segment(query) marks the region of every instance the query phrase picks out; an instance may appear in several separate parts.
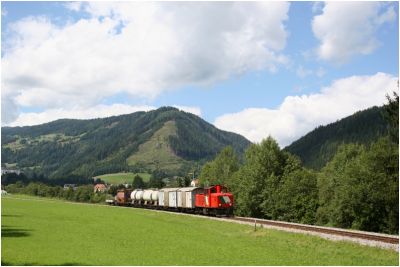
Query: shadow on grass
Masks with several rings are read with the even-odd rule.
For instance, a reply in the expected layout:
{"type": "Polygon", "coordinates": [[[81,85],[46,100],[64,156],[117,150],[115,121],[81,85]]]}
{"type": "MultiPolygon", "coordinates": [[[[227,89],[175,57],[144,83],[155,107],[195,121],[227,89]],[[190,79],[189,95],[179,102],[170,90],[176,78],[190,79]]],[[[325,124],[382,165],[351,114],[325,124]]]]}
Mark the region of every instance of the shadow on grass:
{"type": "Polygon", "coordinates": [[[8,226],[2,226],[1,229],[1,236],[4,237],[26,237],[31,235],[29,232],[33,231],[31,230],[19,228],[16,228],[8,226]]]}
{"type": "Polygon", "coordinates": [[[65,262],[67,263],[57,264],[54,266],[89,266],[86,264],[71,262],[65,262]]]}
{"type": "Polygon", "coordinates": [[[8,214],[2,214],[1,217],[22,217],[22,215],[18,215],[8,214]]]}
{"type": "Polygon", "coordinates": [[[1,265],[4,266],[30,266],[39,265],[36,263],[21,263],[23,264],[18,263],[18,264],[5,261],[1,260],[1,265]]]}
{"type": "Polygon", "coordinates": [[[52,264],[50,265],[29,262],[25,263],[13,263],[1,260],[1,265],[4,266],[87,266],[89,265],[78,263],[72,262],[68,262],[57,264],[52,264]]]}

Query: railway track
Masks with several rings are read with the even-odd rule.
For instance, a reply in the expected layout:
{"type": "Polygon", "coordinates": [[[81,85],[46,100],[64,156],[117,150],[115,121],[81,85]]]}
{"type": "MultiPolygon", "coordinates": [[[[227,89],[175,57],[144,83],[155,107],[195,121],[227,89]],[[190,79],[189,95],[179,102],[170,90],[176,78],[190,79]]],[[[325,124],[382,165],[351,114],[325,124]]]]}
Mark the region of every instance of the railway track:
{"type": "Polygon", "coordinates": [[[381,242],[389,244],[399,244],[399,237],[397,236],[382,234],[365,232],[361,231],[346,230],[337,228],[325,227],[292,223],[285,222],[260,219],[243,217],[231,217],[230,220],[238,221],[242,222],[253,223],[256,225],[261,225],[272,226],[282,228],[292,229],[310,232],[317,233],[346,237],[360,239],[364,240],[381,242]]]}

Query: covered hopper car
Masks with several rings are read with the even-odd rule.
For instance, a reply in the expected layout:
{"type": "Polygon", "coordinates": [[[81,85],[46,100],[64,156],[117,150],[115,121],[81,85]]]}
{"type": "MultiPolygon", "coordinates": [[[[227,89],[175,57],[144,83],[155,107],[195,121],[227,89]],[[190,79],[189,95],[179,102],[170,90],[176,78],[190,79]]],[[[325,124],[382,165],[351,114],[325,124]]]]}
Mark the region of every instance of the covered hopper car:
{"type": "Polygon", "coordinates": [[[113,201],[107,201],[107,203],[114,205],[135,207],[150,208],[173,211],[193,213],[208,215],[225,216],[233,216],[234,202],[233,195],[229,192],[225,186],[219,185],[214,185],[216,186],[204,187],[163,188],[158,190],[145,190],[137,189],[133,190],[125,189],[119,190],[113,201]]]}

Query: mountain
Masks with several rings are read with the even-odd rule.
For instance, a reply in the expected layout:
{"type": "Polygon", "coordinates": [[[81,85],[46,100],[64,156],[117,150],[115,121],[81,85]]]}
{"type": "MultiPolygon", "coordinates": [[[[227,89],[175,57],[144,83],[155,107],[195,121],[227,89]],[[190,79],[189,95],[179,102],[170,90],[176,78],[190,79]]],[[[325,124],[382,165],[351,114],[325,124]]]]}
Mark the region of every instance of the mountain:
{"type": "Polygon", "coordinates": [[[298,156],[299,156],[305,166],[314,169],[321,169],[327,162],[331,160],[340,144],[345,143],[351,143],[368,144],[376,140],[380,137],[387,134],[388,124],[383,116],[384,107],[373,107],[371,108],[357,112],[354,114],[338,121],[324,126],[320,126],[291,144],[284,149],[298,156]]]}
{"type": "Polygon", "coordinates": [[[31,171],[55,178],[73,175],[90,177],[107,173],[123,171],[150,171],[159,170],[174,175],[186,172],[195,165],[200,164],[211,159],[226,146],[231,145],[237,153],[242,154],[250,142],[240,135],[220,130],[193,114],[184,112],[172,107],[164,107],[148,112],[138,112],[130,114],[98,119],[84,120],[63,119],[36,126],[14,127],[2,127],[2,139],[1,150],[3,166],[15,166],[27,172],[31,171]]]}

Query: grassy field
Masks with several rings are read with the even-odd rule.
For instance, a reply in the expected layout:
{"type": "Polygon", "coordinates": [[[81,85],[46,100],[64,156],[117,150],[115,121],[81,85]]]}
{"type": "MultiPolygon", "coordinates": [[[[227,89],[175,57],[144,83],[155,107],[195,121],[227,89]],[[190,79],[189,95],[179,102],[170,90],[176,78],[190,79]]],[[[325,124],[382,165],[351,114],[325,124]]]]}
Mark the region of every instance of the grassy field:
{"type": "Polygon", "coordinates": [[[249,226],[175,214],[155,212],[148,210],[62,202],[57,200],[24,198],[25,196],[2,197],[2,247],[2,265],[398,265],[399,255],[394,251],[362,246],[353,243],[328,241],[317,237],[266,229],[260,229],[256,232],[249,226]]]}
{"type": "Polygon", "coordinates": [[[116,173],[108,174],[97,176],[94,178],[99,178],[108,183],[113,184],[122,184],[127,183],[131,184],[136,174],[142,177],[143,181],[148,182],[150,178],[151,175],[147,173],[133,173],[129,172],[127,173],[116,173]]]}

